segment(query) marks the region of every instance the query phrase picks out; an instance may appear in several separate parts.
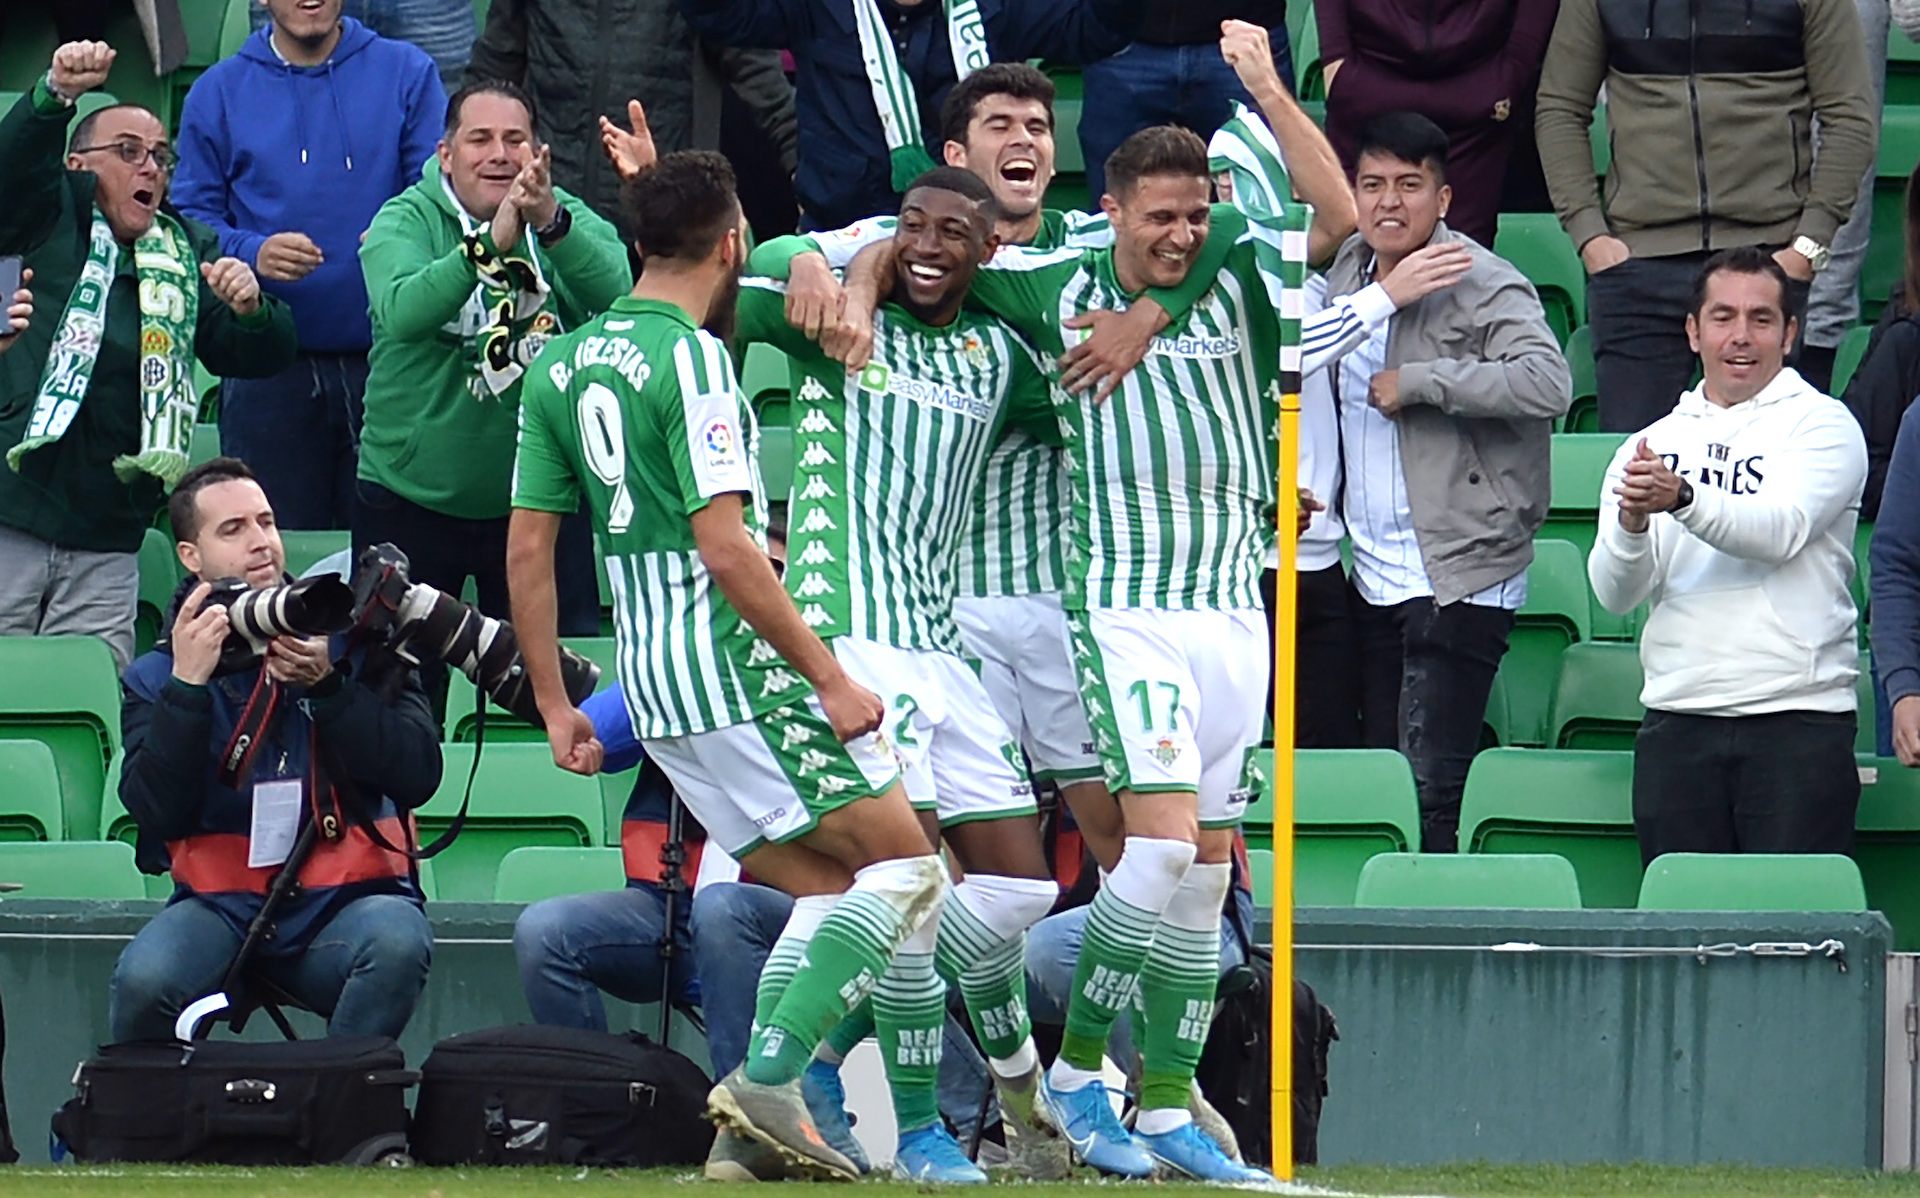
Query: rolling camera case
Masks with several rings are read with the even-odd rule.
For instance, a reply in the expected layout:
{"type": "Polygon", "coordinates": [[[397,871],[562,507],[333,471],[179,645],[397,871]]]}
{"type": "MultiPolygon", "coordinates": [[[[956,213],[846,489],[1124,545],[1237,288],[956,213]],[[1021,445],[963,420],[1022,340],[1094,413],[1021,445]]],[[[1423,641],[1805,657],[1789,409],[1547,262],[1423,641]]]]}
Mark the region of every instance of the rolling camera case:
{"type": "Polygon", "coordinates": [[[441,1040],[424,1063],[411,1143],[413,1156],[424,1165],[572,1164],[635,1167],[699,1164],[707,1157],[716,1130],[702,1118],[710,1083],[702,1069],[690,1059],[637,1033],[620,1035],[562,1026],[503,1026],[441,1040]]]}
{"type": "Polygon", "coordinates": [[[389,1162],[405,1156],[408,1121],[405,1092],[420,1076],[407,1069],[397,1042],[386,1037],[339,1037],[292,1042],[135,1042],[107,1045],[75,1071],[76,1095],[53,1116],[53,1132],[81,1162],[190,1162],[244,1165],[371,1164],[389,1162]]]}

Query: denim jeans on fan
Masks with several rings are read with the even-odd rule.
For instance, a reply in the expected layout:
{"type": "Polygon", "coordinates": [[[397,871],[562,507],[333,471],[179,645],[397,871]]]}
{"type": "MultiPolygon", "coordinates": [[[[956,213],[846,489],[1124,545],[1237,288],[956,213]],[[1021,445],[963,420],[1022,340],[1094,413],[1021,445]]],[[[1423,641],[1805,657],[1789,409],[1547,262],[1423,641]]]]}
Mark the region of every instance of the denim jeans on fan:
{"type": "MultiPolygon", "coordinates": [[[[1089,907],[1081,906],[1048,917],[1029,929],[1026,958],[1029,1013],[1034,1024],[1064,1025],[1073,990],[1073,977],[1081,951],[1089,907]]],[[[1129,1015],[1124,1012],[1116,1019],[1109,1037],[1108,1054],[1122,1071],[1130,1072],[1138,1054],[1132,1039],[1129,1015]]],[[[1229,917],[1223,915],[1221,926],[1220,976],[1246,963],[1246,950],[1229,917]]],[[[1230,894],[1229,902],[1239,901],[1230,894]]]]}
{"type": "MultiPolygon", "coordinates": [[[[630,885],[622,890],[555,897],[528,906],[515,924],[514,949],[527,1002],[536,1023],[607,1031],[608,1021],[601,991],[630,1003],[658,1003],[665,979],[660,949],[665,923],[665,893],[656,886],[630,885]]],[[[697,1001],[690,929],[691,896],[683,893],[675,899],[671,995],[677,1001],[697,1001]]]]}
{"type": "Polygon", "coordinates": [[[366,355],[302,354],[285,371],[265,379],[230,378],[222,381],[219,423],[222,453],[242,459],[257,474],[281,529],[345,529],[350,527],[368,368],[366,355]]]}
{"type": "MultiPolygon", "coordinates": [[[[371,895],[346,904],[316,935],[304,954],[257,957],[254,968],[267,979],[328,1019],[328,1035],[399,1036],[406,1026],[427,978],[433,950],[432,928],[418,904],[396,895],[371,895]]],[[[113,1041],[174,1039],[174,1022],[184,1006],[218,989],[241,944],[241,937],[215,909],[194,897],[170,905],[146,925],[122,953],[111,979],[110,1026],[113,1041]]]]}
{"type": "MultiPolygon", "coordinates": [[[[783,892],[753,883],[716,883],[701,889],[693,903],[692,934],[710,1057],[716,1079],[743,1063],[750,1038],[759,976],[791,910],[793,900],[783,892]]],[[[940,1109],[963,1143],[970,1141],[988,1085],[987,1067],[968,1035],[949,1012],[943,1036],[943,1050],[938,1083],[940,1109]]],[[[998,1120],[997,1106],[988,1104],[987,1126],[998,1120]]]]}
{"type": "MultiPolygon", "coordinates": [[[[1083,108],[1079,129],[1091,200],[1095,208],[1104,190],[1104,163],[1125,139],[1142,129],[1159,124],[1182,124],[1205,139],[1230,117],[1234,100],[1258,108],[1220,52],[1217,42],[1173,47],[1134,42],[1108,58],[1083,67],[1084,92],[1089,101],[1083,108]]],[[[1269,31],[1275,64],[1290,93],[1296,88],[1286,28],[1278,25],[1269,31]]]]}
{"type": "Polygon", "coordinates": [[[1408,758],[1416,784],[1422,816],[1422,852],[1455,852],[1464,782],[1478,745],[1490,692],[1516,616],[1509,610],[1460,602],[1441,606],[1428,596],[1389,606],[1370,605],[1355,592],[1353,602],[1361,668],[1362,738],[1367,747],[1396,748],[1408,758]]]}
{"type": "MultiPolygon", "coordinates": [[[[410,42],[433,58],[448,96],[458,90],[478,32],[471,0],[345,0],[342,14],[360,21],[381,37],[410,42]]],[[[264,4],[250,6],[250,22],[255,31],[270,23],[270,15],[264,4]]]]}

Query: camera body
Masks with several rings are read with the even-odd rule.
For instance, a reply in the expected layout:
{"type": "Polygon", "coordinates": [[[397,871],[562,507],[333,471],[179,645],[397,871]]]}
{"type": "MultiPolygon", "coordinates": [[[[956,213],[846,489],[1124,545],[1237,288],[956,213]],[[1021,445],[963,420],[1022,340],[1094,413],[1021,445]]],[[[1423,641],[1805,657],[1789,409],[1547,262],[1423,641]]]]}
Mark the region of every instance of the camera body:
{"type": "Polygon", "coordinates": [[[268,643],[279,635],[300,638],[346,633],[353,625],[353,592],[337,575],[327,574],[255,590],[239,578],[224,578],[210,582],[210,593],[201,610],[214,606],[225,607],[229,613],[229,634],[222,647],[221,669],[245,668],[265,653],[268,643]]]}

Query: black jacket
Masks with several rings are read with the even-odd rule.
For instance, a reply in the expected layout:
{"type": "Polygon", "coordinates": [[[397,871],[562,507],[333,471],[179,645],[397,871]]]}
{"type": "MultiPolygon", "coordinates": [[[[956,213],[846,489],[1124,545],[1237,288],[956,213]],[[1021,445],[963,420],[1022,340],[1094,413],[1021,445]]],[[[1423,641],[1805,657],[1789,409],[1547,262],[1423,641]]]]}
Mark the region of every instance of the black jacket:
{"type": "Polygon", "coordinates": [[[1872,330],[1865,355],[1841,398],[1862,427],[1868,449],[1869,467],[1859,518],[1867,523],[1877,520],[1889,468],[1903,416],[1920,391],[1920,314],[1907,312],[1896,294],[1872,330]]]}

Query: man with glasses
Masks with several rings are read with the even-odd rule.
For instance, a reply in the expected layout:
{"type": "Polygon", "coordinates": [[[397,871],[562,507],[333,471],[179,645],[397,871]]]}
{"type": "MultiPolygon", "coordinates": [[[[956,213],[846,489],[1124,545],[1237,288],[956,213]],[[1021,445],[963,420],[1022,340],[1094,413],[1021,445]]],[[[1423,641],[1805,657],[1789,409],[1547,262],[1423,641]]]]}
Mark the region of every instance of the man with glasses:
{"type": "Polygon", "coordinates": [[[44,315],[20,334],[0,376],[0,635],[91,634],[106,640],[121,668],[131,659],[137,589],[136,553],[168,487],[185,474],[196,412],[194,358],[219,375],[262,378],[290,364],[298,346],[291,315],[281,302],[263,294],[248,264],[222,255],[214,231],[177,213],[165,200],[172,155],[163,124],[145,107],[115,104],[87,115],[65,136],[74,101],[105,81],[116,52],[103,42],[71,42],[57,48],[48,73],[0,119],[0,176],[9,180],[9,203],[0,207],[0,256],[19,255],[32,270],[44,315]]]}

